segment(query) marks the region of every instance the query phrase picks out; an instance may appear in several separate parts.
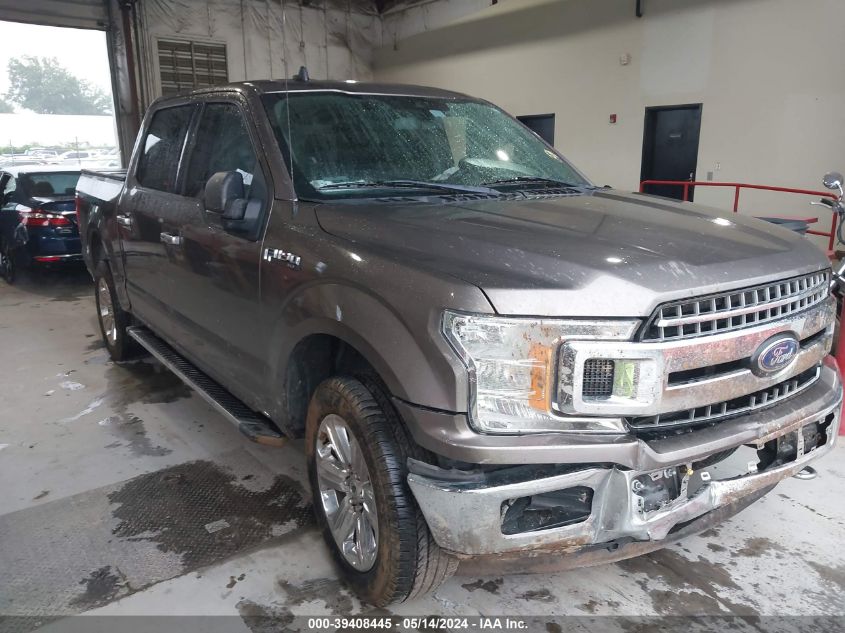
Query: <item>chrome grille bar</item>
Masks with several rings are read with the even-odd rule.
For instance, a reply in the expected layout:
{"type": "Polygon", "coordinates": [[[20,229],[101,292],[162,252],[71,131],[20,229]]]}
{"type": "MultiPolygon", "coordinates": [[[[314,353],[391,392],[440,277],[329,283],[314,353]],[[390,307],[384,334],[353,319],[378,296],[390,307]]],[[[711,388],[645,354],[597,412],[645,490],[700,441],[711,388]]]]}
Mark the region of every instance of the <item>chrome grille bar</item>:
{"type": "Polygon", "coordinates": [[[688,410],[653,416],[629,418],[627,423],[635,431],[658,430],[704,424],[768,407],[796,395],[814,384],[821,376],[821,366],[816,366],[810,369],[766,389],[738,398],[688,410]]]}
{"type": "Polygon", "coordinates": [[[829,271],[827,270],[769,284],[659,306],[644,330],[641,341],[659,341],[684,339],[719,333],[757,325],[803,311],[820,303],[828,296],[829,282],[829,271]]]}

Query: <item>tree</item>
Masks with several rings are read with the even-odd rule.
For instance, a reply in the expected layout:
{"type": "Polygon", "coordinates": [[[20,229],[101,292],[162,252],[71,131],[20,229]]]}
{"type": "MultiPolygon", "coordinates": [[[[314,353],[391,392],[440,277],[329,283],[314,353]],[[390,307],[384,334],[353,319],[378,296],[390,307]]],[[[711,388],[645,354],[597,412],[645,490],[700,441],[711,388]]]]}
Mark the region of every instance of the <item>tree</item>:
{"type": "Polygon", "coordinates": [[[86,81],[75,77],[54,58],[25,56],[8,60],[9,87],[5,99],[34,112],[44,114],[65,114],[106,115],[112,112],[111,98],[102,90],[86,81]]]}
{"type": "Polygon", "coordinates": [[[0,113],[13,113],[14,109],[12,105],[5,100],[0,97],[0,113]]]}

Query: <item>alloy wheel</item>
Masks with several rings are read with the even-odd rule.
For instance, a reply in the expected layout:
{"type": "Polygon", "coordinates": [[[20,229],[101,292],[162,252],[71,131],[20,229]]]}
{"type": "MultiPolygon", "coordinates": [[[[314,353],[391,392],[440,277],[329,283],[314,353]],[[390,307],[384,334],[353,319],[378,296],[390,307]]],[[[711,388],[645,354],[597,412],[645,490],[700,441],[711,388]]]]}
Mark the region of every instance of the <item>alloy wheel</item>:
{"type": "Polygon", "coordinates": [[[316,440],[316,472],[323,509],[336,544],[346,561],[359,572],[365,572],[371,569],[375,563],[378,549],[378,517],[371,477],[360,446],[343,418],[335,414],[329,414],[321,421],[316,440]]]}
{"type": "Polygon", "coordinates": [[[114,308],[110,291],[106,279],[101,277],[98,281],[97,290],[97,294],[100,322],[104,333],[109,342],[113,345],[117,342],[117,332],[114,308]]]}

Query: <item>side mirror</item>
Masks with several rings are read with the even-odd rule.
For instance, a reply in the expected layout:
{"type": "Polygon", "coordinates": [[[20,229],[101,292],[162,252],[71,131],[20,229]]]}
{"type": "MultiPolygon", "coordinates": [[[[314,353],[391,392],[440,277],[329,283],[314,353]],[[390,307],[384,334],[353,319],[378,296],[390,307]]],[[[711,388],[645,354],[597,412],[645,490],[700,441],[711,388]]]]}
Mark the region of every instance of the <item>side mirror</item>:
{"type": "Polygon", "coordinates": [[[843,174],[836,172],[830,172],[824,175],[823,182],[824,186],[829,189],[834,190],[838,190],[842,195],[843,189],[843,174]]]}
{"type": "Polygon", "coordinates": [[[221,214],[227,219],[237,220],[242,219],[246,205],[244,186],[242,174],[236,171],[228,171],[226,172],[218,172],[211,176],[207,182],[204,189],[205,206],[207,210],[221,214]]]}
{"type": "Polygon", "coordinates": [[[243,176],[239,171],[217,172],[207,180],[204,192],[205,200],[205,206],[208,211],[220,214],[224,230],[254,240],[258,239],[258,234],[261,228],[261,220],[264,203],[262,199],[256,197],[246,198],[243,176]]]}

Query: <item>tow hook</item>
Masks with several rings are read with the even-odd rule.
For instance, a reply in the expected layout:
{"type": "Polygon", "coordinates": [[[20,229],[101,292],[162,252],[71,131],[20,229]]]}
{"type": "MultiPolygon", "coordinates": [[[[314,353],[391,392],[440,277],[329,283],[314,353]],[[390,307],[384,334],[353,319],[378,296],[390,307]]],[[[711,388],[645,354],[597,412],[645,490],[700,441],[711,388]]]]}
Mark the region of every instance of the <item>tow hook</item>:
{"type": "Polygon", "coordinates": [[[813,467],[809,466],[805,466],[803,469],[796,473],[793,477],[800,480],[810,480],[814,479],[818,476],[816,471],[813,467]]]}

